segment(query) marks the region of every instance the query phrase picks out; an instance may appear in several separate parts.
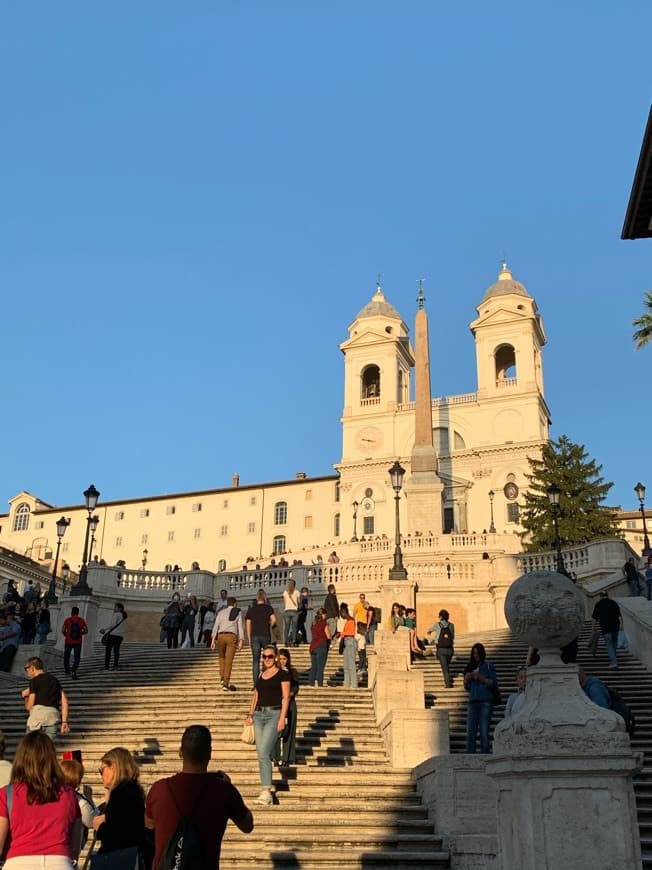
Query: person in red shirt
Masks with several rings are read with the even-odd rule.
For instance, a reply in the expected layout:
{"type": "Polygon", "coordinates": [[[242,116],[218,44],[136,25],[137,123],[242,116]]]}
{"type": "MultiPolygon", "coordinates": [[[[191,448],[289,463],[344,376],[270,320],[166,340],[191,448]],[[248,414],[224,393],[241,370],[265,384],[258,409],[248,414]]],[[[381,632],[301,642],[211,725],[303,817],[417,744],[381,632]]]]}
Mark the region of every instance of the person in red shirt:
{"type": "Polygon", "coordinates": [[[62,632],[65,638],[64,655],[64,670],[66,675],[71,675],[73,680],[77,678],[77,672],[80,661],[83,636],[88,633],[88,628],[84,619],[79,616],[79,607],[73,606],[71,610],[71,616],[64,621],[62,632]],[[71,654],[73,660],[72,665],[72,669],[70,664],[71,654]]]}
{"type": "Polygon", "coordinates": [[[80,809],[74,790],[65,784],[52,740],[43,731],[32,731],[23,738],[15,754],[11,778],[11,831],[9,831],[9,818],[7,787],[0,789],[0,855],[8,842],[6,867],[40,867],[73,868],[73,859],[77,858],[80,836],[80,809]]]}
{"type": "Polygon", "coordinates": [[[155,857],[151,870],[157,870],[169,840],[174,834],[181,819],[181,814],[191,818],[200,838],[203,852],[203,863],[192,870],[218,870],[221,843],[229,818],[243,833],[250,833],[254,826],[253,816],[227,775],[220,771],[209,773],[207,769],[212,753],[211,734],[208,728],[202,725],[193,725],[186,728],[182,737],[180,752],[182,771],[168,778],[159,780],[152,785],[146,800],[146,826],[155,832],[155,857]]]}

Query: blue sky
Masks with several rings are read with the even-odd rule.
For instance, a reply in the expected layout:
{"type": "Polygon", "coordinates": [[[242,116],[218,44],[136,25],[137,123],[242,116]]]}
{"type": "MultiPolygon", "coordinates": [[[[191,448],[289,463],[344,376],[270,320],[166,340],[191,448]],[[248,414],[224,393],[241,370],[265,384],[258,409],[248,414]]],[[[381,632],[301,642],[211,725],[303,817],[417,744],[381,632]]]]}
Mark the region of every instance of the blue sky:
{"type": "Polygon", "coordinates": [[[545,394],[553,416],[553,432],[583,443],[614,483],[610,502],[635,508],[634,485],[640,478],[651,489],[648,395],[652,348],[634,353],[631,320],[642,311],[643,292],[652,286],[652,242],[622,242],[619,237],[652,93],[649,54],[652,8],[645,2],[514,3],[354,2],[142,2],[5,4],[0,16],[0,73],[3,86],[2,186],[0,192],[0,279],[3,357],[0,496],[5,501],[24,488],[55,504],[76,503],[91,480],[108,500],[229,485],[234,471],[247,483],[329,473],[340,455],[343,370],[339,345],[381,272],[386,295],[412,324],[418,276],[424,276],[431,327],[433,394],[446,395],[475,389],[475,347],[468,328],[485,288],[496,279],[501,253],[539,303],[549,342],[544,352],[545,394]]]}

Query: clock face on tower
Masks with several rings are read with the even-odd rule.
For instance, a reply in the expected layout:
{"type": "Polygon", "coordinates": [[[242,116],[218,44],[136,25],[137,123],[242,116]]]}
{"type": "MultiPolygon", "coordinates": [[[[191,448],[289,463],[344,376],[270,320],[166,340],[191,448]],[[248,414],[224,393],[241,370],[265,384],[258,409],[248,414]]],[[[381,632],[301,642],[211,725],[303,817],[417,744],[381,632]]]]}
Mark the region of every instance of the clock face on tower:
{"type": "Polygon", "coordinates": [[[365,427],[356,435],[356,446],[362,451],[373,451],[379,449],[382,443],[382,433],[377,427],[365,427]]]}

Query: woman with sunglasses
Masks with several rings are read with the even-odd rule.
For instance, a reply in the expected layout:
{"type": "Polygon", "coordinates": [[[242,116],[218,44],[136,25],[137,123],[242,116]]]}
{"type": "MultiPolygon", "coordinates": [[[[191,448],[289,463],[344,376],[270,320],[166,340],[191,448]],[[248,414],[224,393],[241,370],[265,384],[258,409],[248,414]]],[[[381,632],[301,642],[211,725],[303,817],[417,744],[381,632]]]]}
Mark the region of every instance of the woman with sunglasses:
{"type": "Polygon", "coordinates": [[[133,867],[139,855],[144,859],[147,867],[147,856],[145,821],[145,796],[139,781],[139,768],[131,753],[126,748],[116,747],[105,753],[102,757],[99,770],[103,785],[108,795],[103,811],[93,819],[93,824],[97,839],[101,844],[99,852],[104,853],[122,850],[130,850],[129,856],[124,856],[125,866],[133,867]],[[134,864],[127,864],[133,857],[134,864]]]}
{"type": "Polygon", "coordinates": [[[273,804],[272,785],[272,762],[275,749],[280,735],[284,730],[289,709],[291,692],[291,674],[281,669],[277,663],[275,646],[268,644],[263,648],[262,655],[263,669],[256,682],[249,713],[246,719],[247,724],[254,724],[256,746],[262,790],[257,800],[260,804],[268,806],[273,804]]]}

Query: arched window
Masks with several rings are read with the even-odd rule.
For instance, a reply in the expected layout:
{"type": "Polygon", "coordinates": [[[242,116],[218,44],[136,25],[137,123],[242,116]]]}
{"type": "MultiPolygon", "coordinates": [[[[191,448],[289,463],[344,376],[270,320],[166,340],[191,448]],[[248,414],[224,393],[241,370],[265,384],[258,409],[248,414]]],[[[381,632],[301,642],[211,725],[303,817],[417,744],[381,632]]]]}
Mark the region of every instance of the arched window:
{"type": "Polygon", "coordinates": [[[21,503],[17,508],[15,514],[13,531],[20,531],[27,530],[29,525],[30,511],[30,506],[26,503],[21,503]]]}
{"type": "Polygon", "coordinates": [[[400,368],[398,372],[397,383],[397,401],[400,405],[404,401],[403,396],[403,372],[400,368]]]}
{"type": "Polygon", "coordinates": [[[466,448],[464,439],[460,433],[454,430],[454,450],[465,450],[466,448]]]}
{"type": "Polygon", "coordinates": [[[286,537],[283,535],[278,535],[273,538],[273,551],[274,555],[279,555],[286,552],[286,537]]]}
{"type": "Polygon", "coordinates": [[[495,362],[495,366],[496,382],[497,386],[506,386],[513,385],[516,381],[516,360],[514,347],[508,344],[497,347],[494,354],[495,362]]]}
{"type": "Polygon", "coordinates": [[[340,512],[334,515],[334,535],[337,539],[340,536],[341,518],[340,512]]]}
{"type": "Polygon", "coordinates": [[[218,562],[217,569],[218,573],[226,571],[226,560],[222,559],[221,558],[218,562]]]}
{"type": "Polygon", "coordinates": [[[380,371],[378,366],[374,365],[369,365],[361,372],[361,397],[363,400],[374,399],[379,399],[380,395],[380,371]]]}
{"type": "Polygon", "coordinates": [[[287,522],[287,503],[282,501],[275,504],[274,513],[274,524],[279,525],[285,525],[287,522]]]}
{"type": "Polygon", "coordinates": [[[339,480],[335,484],[335,491],[334,498],[335,502],[339,502],[341,497],[341,485],[339,480]]]}

